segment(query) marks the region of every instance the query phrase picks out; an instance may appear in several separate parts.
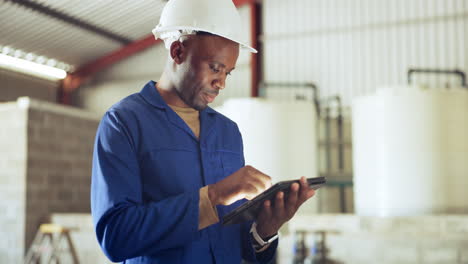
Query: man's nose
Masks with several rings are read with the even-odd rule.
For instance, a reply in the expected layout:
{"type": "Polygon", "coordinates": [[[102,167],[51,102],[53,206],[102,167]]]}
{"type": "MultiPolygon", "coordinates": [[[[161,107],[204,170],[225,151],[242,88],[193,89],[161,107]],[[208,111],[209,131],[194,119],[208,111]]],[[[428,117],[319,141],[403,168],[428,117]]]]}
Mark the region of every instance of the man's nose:
{"type": "Polygon", "coordinates": [[[216,79],[214,82],[214,85],[217,89],[222,90],[225,88],[225,82],[226,78],[218,78],[220,79],[216,79]]]}

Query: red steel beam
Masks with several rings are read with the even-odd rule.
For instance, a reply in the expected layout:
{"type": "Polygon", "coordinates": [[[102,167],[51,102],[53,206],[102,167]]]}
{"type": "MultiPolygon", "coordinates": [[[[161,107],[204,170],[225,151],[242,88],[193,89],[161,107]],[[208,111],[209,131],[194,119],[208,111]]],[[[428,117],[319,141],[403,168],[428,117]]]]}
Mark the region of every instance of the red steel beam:
{"type": "Polygon", "coordinates": [[[238,7],[248,4],[252,4],[256,2],[256,0],[233,0],[234,3],[236,7],[238,7]]]}
{"type": "Polygon", "coordinates": [[[261,53],[262,48],[259,41],[259,36],[261,32],[261,5],[253,1],[248,5],[250,6],[251,28],[251,46],[259,52],[257,54],[253,53],[251,55],[251,97],[259,97],[259,83],[262,78],[261,60],[262,52],[261,53]]]}
{"type": "MultiPolygon", "coordinates": [[[[70,104],[70,93],[79,87],[83,82],[94,74],[119,62],[135,54],[162,42],[159,38],[157,41],[151,33],[150,35],[129,44],[94,61],[88,63],[80,67],[75,71],[69,74],[62,82],[59,91],[58,100],[64,104],[70,104]]],[[[248,4],[252,9],[255,4],[255,0],[233,0],[234,4],[238,7],[248,4]]],[[[256,56],[252,55],[252,68],[257,67],[256,59],[256,56]]],[[[257,37],[252,34],[252,39],[255,38],[254,47],[257,40],[257,37]]],[[[258,83],[256,86],[257,94],[258,96],[258,83]]],[[[255,91],[254,87],[252,87],[252,91],[255,91]]]]}
{"type": "Polygon", "coordinates": [[[96,73],[115,64],[116,63],[125,59],[135,54],[162,42],[160,39],[156,40],[152,34],[141,39],[131,43],[94,61],[87,63],[68,75],[62,82],[59,92],[59,99],[62,104],[70,104],[70,93],[79,87],[86,80],[96,73]]]}
{"type": "Polygon", "coordinates": [[[98,59],[92,62],[86,64],[73,73],[79,76],[87,76],[91,75],[108,67],[109,66],[114,64],[133,55],[157,44],[162,42],[160,39],[156,40],[152,34],[144,38],[131,43],[118,50],[113,52],[98,59]]]}
{"type": "Polygon", "coordinates": [[[76,70],[67,76],[66,85],[64,86],[68,88],[65,90],[69,92],[77,88],[82,81],[92,75],[118,62],[127,58],[152,46],[163,41],[159,40],[156,40],[152,34],[148,36],[127,45],[96,60],[86,64],[80,67],[76,70]]]}

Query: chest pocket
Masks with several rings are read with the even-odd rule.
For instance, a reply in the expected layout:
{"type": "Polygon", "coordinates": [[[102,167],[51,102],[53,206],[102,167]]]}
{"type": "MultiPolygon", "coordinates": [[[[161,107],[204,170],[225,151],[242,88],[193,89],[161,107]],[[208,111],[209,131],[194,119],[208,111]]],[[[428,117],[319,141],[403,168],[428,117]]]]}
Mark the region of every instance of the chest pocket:
{"type": "Polygon", "coordinates": [[[145,159],[140,164],[142,185],[146,198],[150,200],[159,200],[164,198],[200,188],[202,185],[202,174],[199,159],[199,155],[197,152],[185,149],[157,149],[149,152],[145,155],[145,159]]]}
{"type": "Polygon", "coordinates": [[[221,160],[223,171],[223,178],[228,176],[240,169],[243,165],[242,158],[240,153],[226,151],[222,151],[220,152],[221,156],[221,160]]]}

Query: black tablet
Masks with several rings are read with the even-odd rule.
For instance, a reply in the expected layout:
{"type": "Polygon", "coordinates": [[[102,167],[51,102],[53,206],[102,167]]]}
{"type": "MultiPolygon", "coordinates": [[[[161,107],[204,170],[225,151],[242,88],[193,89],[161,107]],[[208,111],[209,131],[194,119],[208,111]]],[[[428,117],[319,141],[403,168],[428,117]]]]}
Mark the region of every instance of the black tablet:
{"type": "MultiPolygon", "coordinates": [[[[277,192],[283,191],[286,197],[290,190],[291,184],[295,182],[300,183],[299,180],[293,180],[289,181],[285,181],[279,182],[274,185],[251,200],[243,204],[223,217],[222,225],[238,224],[246,221],[255,220],[265,200],[270,200],[274,201],[273,197],[274,198],[277,192]]],[[[326,182],[325,177],[318,177],[316,178],[308,178],[307,180],[309,187],[313,189],[317,189],[323,186],[326,182]]]]}

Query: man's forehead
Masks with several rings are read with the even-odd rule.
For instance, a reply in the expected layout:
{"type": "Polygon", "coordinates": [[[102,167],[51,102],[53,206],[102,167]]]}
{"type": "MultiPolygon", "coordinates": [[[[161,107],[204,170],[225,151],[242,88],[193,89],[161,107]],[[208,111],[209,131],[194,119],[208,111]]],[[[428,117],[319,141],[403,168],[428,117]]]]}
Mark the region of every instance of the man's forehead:
{"type": "Polygon", "coordinates": [[[239,44],[228,39],[219,36],[213,35],[196,35],[195,34],[194,39],[197,43],[197,45],[200,49],[208,51],[214,50],[215,52],[219,50],[226,49],[233,49],[231,50],[239,49],[239,44]]]}
{"type": "Polygon", "coordinates": [[[196,36],[195,44],[196,48],[195,53],[199,58],[206,61],[219,63],[224,65],[226,67],[230,67],[232,68],[236,65],[225,65],[227,64],[236,62],[239,50],[239,45],[236,43],[218,36],[203,36],[196,36]],[[233,62],[229,62],[229,59],[235,60],[233,62]]]}

